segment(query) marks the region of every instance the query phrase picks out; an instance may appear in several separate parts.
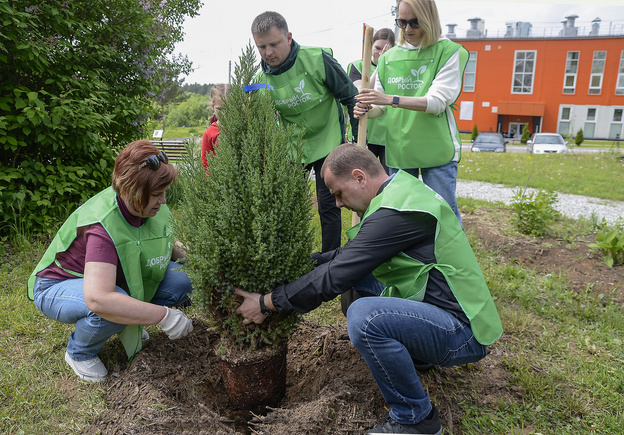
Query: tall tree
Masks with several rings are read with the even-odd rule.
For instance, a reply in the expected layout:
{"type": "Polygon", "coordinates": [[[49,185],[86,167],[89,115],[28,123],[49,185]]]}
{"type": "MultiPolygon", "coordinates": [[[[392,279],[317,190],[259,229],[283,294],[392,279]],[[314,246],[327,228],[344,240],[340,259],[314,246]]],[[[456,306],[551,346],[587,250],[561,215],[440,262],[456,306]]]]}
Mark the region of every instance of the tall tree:
{"type": "Polygon", "coordinates": [[[41,0],[37,2],[18,0],[0,0],[0,158],[0,234],[19,225],[20,230],[47,229],[72,211],[76,206],[109,183],[116,148],[142,136],[144,125],[154,111],[153,101],[179,74],[188,72],[191,64],[186,57],[172,57],[175,44],[183,39],[182,25],[185,18],[195,16],[202,0],[41,0]],[[21,220],[20,215],[29,217],[28,221],[21,220]]]}

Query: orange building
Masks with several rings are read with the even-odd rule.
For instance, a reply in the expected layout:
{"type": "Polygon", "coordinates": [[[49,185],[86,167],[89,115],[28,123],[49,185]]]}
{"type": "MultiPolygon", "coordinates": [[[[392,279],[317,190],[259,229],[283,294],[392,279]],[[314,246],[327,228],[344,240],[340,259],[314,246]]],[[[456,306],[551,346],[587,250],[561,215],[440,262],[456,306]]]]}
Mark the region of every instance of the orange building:
{"type": "MultiPolygon", "coordinates": [[[[624,100],[624,35],[599,36],[596,28],[586,36],[568,36],[573,32],[560,31],[561,36],[549,37],[530,37],[530,28],[523,27],[526,35],[515,36],[512,28],[508,26],[508,35],[500,38],[487,38],[477,30],[475,37],[457,38],[447,35],[468,49],[470,57],[464,78],[464,87],[458,102],[457,118],[460,131],[470,132],[476,124],[479,131],[495,131],[512,134],[518,139],[526,122],[531,132],[555,132],[574,137],[581,128],[585,138],[608,139],[624,138],[623,122],[624,100]]],[[[572,20],[571,27],[576,16],[567,17],[572,20]]],[[[526,23],[512,23],[518,26],[526,23]]]]}

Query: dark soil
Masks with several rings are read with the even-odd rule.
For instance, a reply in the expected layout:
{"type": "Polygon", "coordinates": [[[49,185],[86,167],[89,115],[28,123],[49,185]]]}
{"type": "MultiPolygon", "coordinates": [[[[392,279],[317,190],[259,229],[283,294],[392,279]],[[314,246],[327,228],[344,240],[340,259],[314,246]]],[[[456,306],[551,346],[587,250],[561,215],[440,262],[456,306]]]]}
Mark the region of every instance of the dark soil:
{"type": "MultiPolygon", "coordinates": [[[[202,320],[194,319],[194,331],[183,339],[172,341],[156,330],[133,362],[113,369],[105,384],[107,411],[96,418],[85,433],[117,434],[268,434],[272,435],[313,434],[361,434],[378,423],[387,413],[384,402],[364,362],[349,340],[344,319],[339,318],[334,326],[320,326],[309,321],[303,321],[289,343],[286,395],[277,407],[252,411],[235,410],[225,391],[220,366],[213,350],[219,337],[202,320]]],[[[507,220],[498,209],[495,215],[486,209],[480,208],[464,217],[464,225],[469,233],[473,233],[481,246],[498,252],[498,261],[518,264],[542,274],[561,274],[566,277],[570,288],[580,292],[592,291],[624,301],[622,290],[617,294],[611,294],[622,276],[622,267],[608,268],[599,256],[590,252],[585,243],[569,244],[560,240],[510,236],[500,223],[507,220]]],[[[523,400],[524,390],[509,383],[510,375],[504,362],[506,342],[515,338],[507,334],[490,347],[491,354],[480,362],[466,366],[434,369],[421,375],[423,383],[439,410],[446,433],[461,434],[461,420],[467,406],[494,407],[523,400]]]]}

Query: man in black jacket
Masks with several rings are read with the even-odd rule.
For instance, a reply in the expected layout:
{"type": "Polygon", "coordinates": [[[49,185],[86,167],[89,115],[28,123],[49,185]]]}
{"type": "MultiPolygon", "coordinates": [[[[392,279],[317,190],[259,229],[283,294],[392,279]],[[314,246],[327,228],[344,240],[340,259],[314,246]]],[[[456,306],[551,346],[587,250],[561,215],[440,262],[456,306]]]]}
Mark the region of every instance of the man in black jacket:
{"type": "Polygon", "coordinates": [[[351,341],[364,358],[390,410],[388,418],[367,433],[438,434],[442,431],[439,415],[419,381],[416,364],[426,363],[444,366],[459,365],[477,361],[487,355],[487,347],[502,334],[502,325],[484,277],[460,223],[446,201],[416,178],[402,170],[388,177],[376,157],[368,150],[353,144],[344,144],[333,150],[327,158],[319,175],[323,177],[338,206],[353,210],[362,217],[362,222],[346,232],[350,240],[345,246],[328,253],[316,255],[317,268],[292,282],[278,286],[270,293],[262,295],[235,289],[235,293],[245,299],[236,311],[243,316],[245,324],[261,323],[274,313],[307,312],[353,287],[363,296],[352,303],[347,312],[347,327],[351,341]]]}
{"type": "Polygon", "coordinates": [[[267,11],[254,18],[251,29],[254,40],[262,59],[261,64],[262,71],[257,80],[266,82],[281,120],[287,125],[296,125],[290,141],[295,145],[301,136],[304,142],[303,163],[308,171],[314,169],[316,177],[316,186],[318,209],[322,231],[322,252],[328,252],[340,246],[341,234],[341,214],[319,173],[325,158],[334,148],[344,142],[346,137],[346,125],[342,105],[346,106],[351,120],[351,126],[357,133],[357,120],[353,117],[354,97],[357,93],[357,89],[348,77],[345,71],[326,49],[301,46],[294,41],[283,16],[276,12],[267,11]]]}

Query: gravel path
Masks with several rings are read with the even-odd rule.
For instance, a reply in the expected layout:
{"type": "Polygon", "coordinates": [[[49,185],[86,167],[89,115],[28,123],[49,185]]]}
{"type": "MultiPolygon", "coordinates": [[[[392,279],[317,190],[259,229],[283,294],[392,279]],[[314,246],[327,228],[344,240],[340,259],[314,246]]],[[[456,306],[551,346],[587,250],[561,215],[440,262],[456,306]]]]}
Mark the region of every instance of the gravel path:
{"type": "MultiPolygon", "coordinates": [[[[624,219],[624,202],[607,200],[570,194],[558,193],[558,200],[554,207],[564,215],[568,217],[577,219],[582,216],[589,219],[593,213],[598,217],[598,221],[604,218],[611,224],[615,223],[617,219],[624,219]]],[[[512,188],[501,185],[475,181],[464,181],[458,180],[456,193],[457,197],[461,197],[485,200],[490,201],[500,201],[506,204],[510,204],[513,198],[513,192],[519,188],[512,188]]],[[[536,189],[529,189],[529,191],[536,191],[536,189]]]]}

